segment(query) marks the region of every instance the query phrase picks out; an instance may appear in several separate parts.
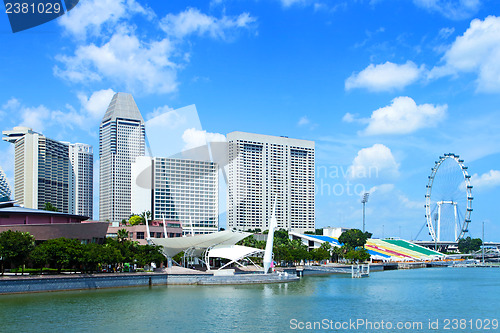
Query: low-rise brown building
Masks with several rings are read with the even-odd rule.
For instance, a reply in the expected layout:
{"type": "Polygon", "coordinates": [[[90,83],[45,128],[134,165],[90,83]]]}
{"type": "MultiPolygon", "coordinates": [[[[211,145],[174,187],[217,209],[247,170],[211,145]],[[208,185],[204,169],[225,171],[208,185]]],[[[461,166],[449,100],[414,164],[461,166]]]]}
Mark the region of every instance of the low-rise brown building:
{"type": "MultiPolygon", "coordinates": [[[[138,241],[142,245],[147,244],[146,238],[147,238],[147,225],[123,225],[118,227],[114,227],[110,224],[107,231],[107,237],[111,237],[116,238],[118,235],[118,230],[125,229],[129,234],[129,239],[134,241],[138,241]]],[[[182,236],[182,227],[181,222],[177,221],[165,221],[166,225],[167,234],[167,238],[180,237],[182,236]]],[[[150,238],[165,238],[163,223],[163,221],[153,220],[155,221],[151,221],[149,226],[150,238]]]]}

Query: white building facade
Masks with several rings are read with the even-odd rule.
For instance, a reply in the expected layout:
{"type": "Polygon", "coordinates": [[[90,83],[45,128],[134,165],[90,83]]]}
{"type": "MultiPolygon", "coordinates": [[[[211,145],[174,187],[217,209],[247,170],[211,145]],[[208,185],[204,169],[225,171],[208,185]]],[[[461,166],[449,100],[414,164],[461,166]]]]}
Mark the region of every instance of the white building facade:
{"type": "Polygon", "coordinates": [[[246,230],[258,228],[264,230],[269,228],[268,223],[272,214],[273,204],[276,197],[276,216],[278,224],[278,229],[282,228],[288,230],[302,232],[315,230],[315,145],[313,141],[295,139],[241,132],[232,132],[227,135],[229,155],[228,178],[227,226],[231,229],[246,230]]]}
{"type": "Polygon", "coordinates": [[[145,123],[132,95],[124,93],[116,93],[113,97],[104,116],[99,129],[100,182],[99,221],[119,222],[128,219],[131,214],[131,164],[135,161],[136,157],[145,155],[145,123]]]}
{"type": "Polygon", "coordinates": [[[147,210],[151,211],[153,219],[160,220],[164,218],[167,220],[180,221],[185,234],[208,234],[218,231],[218,192],[219,184],[217,163],[207,161],[154,157],[156,158],[138,157],[132,167],[132,208],[135,214],[147,210]]]}
{"type": "Polygon", "coordinates": [[[93,217],[93,169],[94,165],[93,158],[93,148],[89,145],[80,143],[68,144],[69,152],[69,158],[71,165],[71,178],[69,195],[71,196],[70,201],[71,208],[70,211],[74,214],[91,217],[93,217]]]}

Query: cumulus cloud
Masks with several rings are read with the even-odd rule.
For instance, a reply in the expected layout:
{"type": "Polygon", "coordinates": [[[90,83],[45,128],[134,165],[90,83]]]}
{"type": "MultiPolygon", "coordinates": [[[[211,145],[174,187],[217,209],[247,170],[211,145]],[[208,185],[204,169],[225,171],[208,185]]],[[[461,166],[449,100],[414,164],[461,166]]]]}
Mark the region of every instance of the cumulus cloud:
{"type": "Polygon", "coordinates": [[[475,14],[479,9],[481,5],[481,0],[417,0],[413,0],[414,4],[420,7],[428,10],[432,12],[436,12],[450,19],[457,20],[468,18],[475,14]]]}
{"type": "Polygon", "coordinates": [[[209,142],[225,142],[226,140],[225,135],[217,133],[211,133],[204,130],[198,130],[194,128],[191,128],[184,131],[182,138],[185,143],[184,151],[186,150],[206,145],[209,142]]]}
{"type": "Polygon", "coordinates": [[[174,47],[168,39],[147,42],[140,39],[135,35],[126,31],[120,31],[112,36],[108,42],[100,46],[93,44],[78,46],[73,56],[61,55],[55,58],[65,65],[63,69],[56,66],[54,70],[56,75],[73,82],[79,83],[107,79],[118,85],[125,85],[126,90],[134,92],[141,91],[148,93],[169,93],[175,91],[177,87],[176,76],[177,65],[170,60],[174,47]]]}
{"type": "Polygon", "coordinates": [[[85,38],[89,35],[93,36],[97,36],[101,34],[104,27],[110,27],[115,26],[120,20],[128,18],[135,14],[142,14],[148,17],[154,16],[154,13],[149,9],[143,7],[134,0],[88,0],[86,1],[81,1],[78,6],[61,17],[58,21],[61,26],[63,26],[66,32],[78,38],[85,38]]]}
{"type": "Polygon", "coordinates": [[[89,97],[82,93],[78,94],[78,99],[79,99],[83,109],[87,112],[87,114],[93,118],[99,118],[103,116],[112,98],[115,93],[112,89],[105,89],[93,92],[89,97]]]}
{"type": "Polygon", "coordinates": [[[429,74],[429,78],[437,78],[449,75],[456,75],[462,72],[469,73],[473,73],[477,75],[477,90],[484,92],[500,92],[500,62],[497,61],[500,59],[500,17],[490,16],[482,20],[476,19],[471,22],[470,26],[462,36],[457,37],[446,52],[442,59],[444,65],[434,67],[429,74]]]}
{"type": "Polygon", "coordinates": [[[348,170],[348,174],[349,178],[354,179],[369,178],[373,179],[380,178],[382,179],[398,177],[399,175],[399,165],[396,161],[390,149],[386,146],[382,144],[374,144],[372,147],[364,148],[360,150],[357,154],[348,170]]]}
{"type": "Polygon", "coordinates": [[[251,17],[249,13],[243,13],[238,16],[231,17],[225,15],[220,18],[213,17],[200,12],[197,8],[189,8],[188,9],[176,15],[174,14],[167,14],[161,21],[160,25],[161,29],[169,35],[178,38],[183,38],[189,35],[194,34],[201,36],[207,35],[212,38],[226,39],[228,33],[233,33],[237,30],[244,29],[249,29],[256,22],[255,18],[251,17]]]}
{"type": "Polygon", "coordinates": [[[349,90],[357,88],[364,88],[373,91],[389,91],[402,89],[418,80],[424,72],[425,68],[423,65],[419,67],[411,61],[408,61],[404,64],[397,64],[387,61],[386,63],[377,65],[371,64],[359,73],[353,73],[345,82],[345,89],[349,90]]]}
{"type": "Polygon", "coordinates": [[[490,170],[490,171],[481,175],[476,174],[472,175],[471,180],[471,184],[477,189],[484,189],[496,187],[500,186],[500,171],[498,170],[490,170]]]}
{"type": "Polygon", "coordinates": [[[415,101],[409,97],[402,96],[393,99],[391,105],[380,108],[374,111],[368,121],[368,126],[362,133],[366,135],[391,134],[406,134],[411,133],[423,128],[435,126],[446,117],[447,105],[439,105],[425,104],[417,105],[415,101]]]}
{"type": "Polygon", "coordinates": [[[95,84],[97,82],[102,82],[136,94],[163,94],[176,92],[178,87],[177,74],[189,61],[190,53],[184,50],[186,44],[181,42],[180,38],[193,34],[226,40],[235,36],[238,31],[251,28],[256,20],[247,13],[243,13],[237,16],[223,16],[219,18],[207,15],[194,8],[190,8],[178,14],[169,14],[160,20],[150,20],[161,34],[145,33],[131,22],[130,17],[139,14],[148,18],[155,18],[155,13],[139,4],[134,0],[102,1],[90,0],[76,7],[69,14],[64,16],[61,24],[67,33],[76,37],[74,50],[55,56],[58,63],[53,69],[55,75],[73,83],[95,84]]]}

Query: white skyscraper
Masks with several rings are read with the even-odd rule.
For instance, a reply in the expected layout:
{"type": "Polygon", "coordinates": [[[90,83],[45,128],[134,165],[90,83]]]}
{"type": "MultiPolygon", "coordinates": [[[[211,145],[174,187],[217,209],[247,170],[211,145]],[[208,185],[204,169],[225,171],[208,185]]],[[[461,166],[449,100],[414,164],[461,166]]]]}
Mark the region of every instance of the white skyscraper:
{"type": "Polygon", "coordinates": [[[276,216],[279,228],[302,232],[315,230],[315,143],[311,141],[240,132],[232,132],[227,135],[229,146],[227,224],[229,229],[235,228],[241,230],[245,230],[259,228],[263,230],[268,229],[268,223],[271,216],[275,197],[277,199],[276,216]]]}
{"type": "Polygon", "coordinates": [[[137,213],[147,210],[151,211],[153,219],[159,220],[163,219],[181,221],[185,234],[190,234],[192,230],[194,234],[206,234],[218,231],[218,164],[213,162],[183,159],[139,157],[132,165],[132,210],[137,213]]]}
{"type": "Polygon", "coordinates": [[[15,144],[14,199],[20,204],[27,208],[43,209],[46,203],[51,203],[61,212],[92,217],[93,159],[91,146],[83,144],[72,144],[51,139],[26,127],[16,127],[10,131],[3,131],[3,140],[15,144]]]}
{"type": "Polygon", "coordinates": [[[72,171],[69,195],[70,193],[71,198],[70,202],[71,206],[70,212],[74,214],[86,216],[92,218],[93,214],[93,149],[90,145],[79,143],[74,144],[69,144],[69,157],[72,169],[72,171]]]}
{"type": "Polygon", "coordinates": [[[145,123],[132,95],[124,93],[116,93],[109,105],[100,126],[99,140],[100,144],[99,150],[100,162],[100,180],[99,219],[103,221],[118,222],[129,217],[131,213],[131,164],[135,161],[136,157],[145,155],[145,123]]]}

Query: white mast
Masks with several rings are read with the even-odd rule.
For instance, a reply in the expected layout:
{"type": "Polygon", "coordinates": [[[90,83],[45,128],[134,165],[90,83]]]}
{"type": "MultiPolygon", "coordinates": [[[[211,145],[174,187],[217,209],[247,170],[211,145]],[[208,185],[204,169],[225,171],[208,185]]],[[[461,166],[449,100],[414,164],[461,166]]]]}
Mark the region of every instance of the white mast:
{"type": "Polygon", "coordinates": [[[164,214],[163,216],[163,226],[164,234],[164,238],[168,238],[167,233],[166,224],[164,214]]]}
{"type": "Polygon", "coordinates": [[[277,198],[275,197],[272,214],[270,221],[268,237],[266,242],[266,246],[265,250],[263,264],[264,262],[264,274],[267,274],[270,268],[272,260],[273,248],[274,235],[274,231],[277,225],[277,221],[275,215],[276,204],[277,198]]]}

